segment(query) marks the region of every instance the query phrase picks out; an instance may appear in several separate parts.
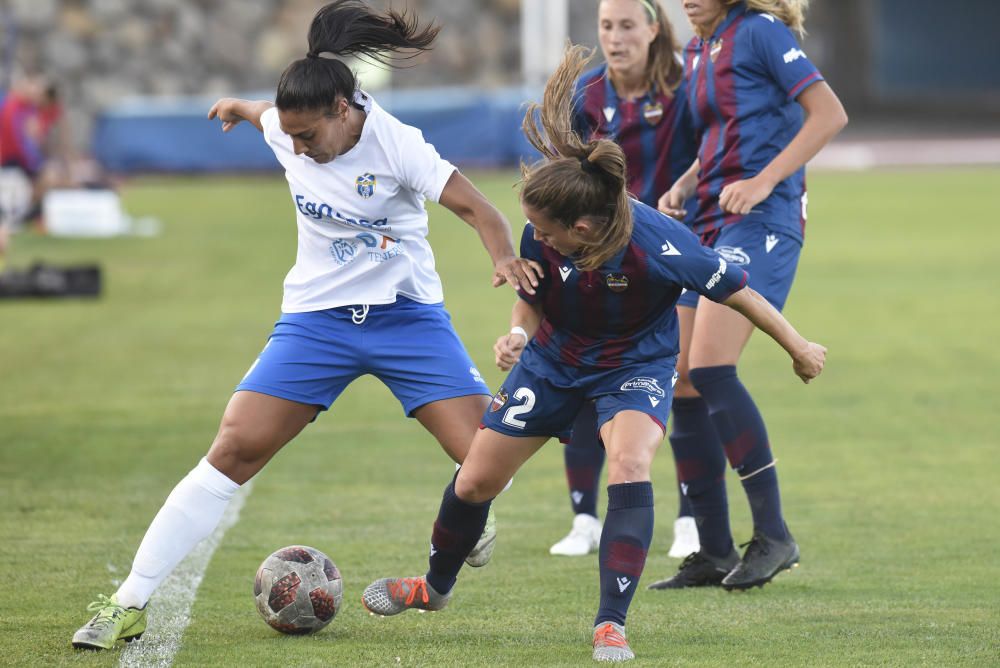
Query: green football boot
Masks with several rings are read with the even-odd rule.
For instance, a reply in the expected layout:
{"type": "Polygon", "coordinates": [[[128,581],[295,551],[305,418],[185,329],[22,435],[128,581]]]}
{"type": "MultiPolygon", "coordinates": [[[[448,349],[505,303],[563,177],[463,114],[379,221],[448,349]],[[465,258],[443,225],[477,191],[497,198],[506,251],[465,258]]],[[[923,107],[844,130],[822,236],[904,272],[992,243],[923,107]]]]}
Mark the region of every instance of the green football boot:
{"type": "Polygon", "coordinates": [[[129,642],[140,638],[146,629],[147,621],[146,608],[127,608],[118,604],[114,594],[111,598],[100,594],[97,600],[88,605],[87,610],[97,613],[91,620],[74,634],[72,641],[73,647],[83,649],[111,649],[119,639],[129,642]]]}

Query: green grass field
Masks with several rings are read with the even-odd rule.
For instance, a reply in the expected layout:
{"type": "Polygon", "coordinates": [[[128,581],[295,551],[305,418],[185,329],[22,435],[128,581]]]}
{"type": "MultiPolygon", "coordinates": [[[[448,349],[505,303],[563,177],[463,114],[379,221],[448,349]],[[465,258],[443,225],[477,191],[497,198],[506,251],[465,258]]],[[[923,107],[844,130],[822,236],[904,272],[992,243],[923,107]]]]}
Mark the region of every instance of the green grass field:
{"type": "MultiPolygon", "coordinates": [[[[993,265],[1000,243],[999,170],[811,174],[809,236],[787,314],[804,334],[829,346],[828,369],[813,385],[801,385],[780,349],[761,335],[753,339],[740,369],[765,414],[779,466],[788,521],[802,549],[802,566],[763,589],[736,595],[720,591],[638,592],[630,612],[629,634],[640,665],[878,665],[1000,665],[1000,419],[997,414],[1000,318],[1000,279],[993,265]]],[[[285,181],[275,178],[150,179],[129,183],[122,195],[131,214],[158,216],[165,225],[161,237],[83,241],[19,235],[9,263],[99,261],[105,268],[106,292],[99,301],[0,302],[0,566],[0,665],[114,665],[122,652],[76,653],[68,647],[71,635],[88,617],[84,606],[125,574],[145,528],[169,491],[207,449],[229,394],[263,345],[279,310],[282,278],[295,257],[293,211],[285,181]]],[[[358,601],[362,590],[375,577],[423,573],[431,524],[452,466],[438,447],[376,381],[362,378],[257,477],[238,524],[231,528],[207,568],[175,665],[370,666],[586,665],[597,595],[597,558],[550,558],[547,548],[569,528],[570,516],[559,445],[550,442],[497,502],[501,538],[491,565],[463,572],[453,602],[444,613],[371,618],[358,601]],[[313,637],[283,637],[263,624],[253,606],[252,581],[259,562],[280,545],[313,545],[333,557],[345,576],[345,606],[331,626],[313,637]]],[[[491,385],[503,377],[492,365],[491,342],[506,329],[512,292],[489,288],[490,265],[473,232],[449,214],[433,206],[431,236],[455,325],[491,385]]],[[[644,581],[672,573],[678,562],[665,557],[676,503],[670,448],[662,448],[655,467],[657,530],[644,581]]],[[[520,228],[513,173],[477,173],[471,176],[520,228]]],[[[730,485],[736,539],[749,539],[749,515],[741,489],[730,485]]]]}

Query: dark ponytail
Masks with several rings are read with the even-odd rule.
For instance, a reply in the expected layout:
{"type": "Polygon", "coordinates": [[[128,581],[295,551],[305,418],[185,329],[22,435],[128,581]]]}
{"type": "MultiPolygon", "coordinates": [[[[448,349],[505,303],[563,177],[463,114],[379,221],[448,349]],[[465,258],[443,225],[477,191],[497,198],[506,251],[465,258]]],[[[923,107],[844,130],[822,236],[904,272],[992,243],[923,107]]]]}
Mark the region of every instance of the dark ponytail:
{"type": "Polygon", "coordinates": [[[390,9],[384,14],[376,14],[361,0],[335,0],[320,9],[313,19],[308,32],[309,51],[305,57],[290,64],[281,75],[274,104],[281,110],[329,109],[341,96],[351,102],[358,83],[354,74],[337,56],[350,56],[392,67],[399,61],[415,57],[419,52],[429,50],[440,28],[435,26],[420,27],[416,17],[404,11],[400,12],[390,9]]]}

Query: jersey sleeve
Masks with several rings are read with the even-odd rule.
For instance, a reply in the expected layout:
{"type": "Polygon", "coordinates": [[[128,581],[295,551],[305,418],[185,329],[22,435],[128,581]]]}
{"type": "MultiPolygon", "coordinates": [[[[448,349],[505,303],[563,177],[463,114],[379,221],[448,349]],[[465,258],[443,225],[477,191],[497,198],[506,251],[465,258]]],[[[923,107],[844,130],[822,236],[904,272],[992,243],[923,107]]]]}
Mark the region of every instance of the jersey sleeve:
{"type": "Polygon", "coordinates": [[[276,145],[276,140],[278,136],[283,134],[280,128],[280,124],[276,107],[272,106],[262,113],[260,119],[264,141],[273,150],[276,145]]]}
{"type": "Polygon", "coordinates": [[[549,268],[540,243],[534,239],[534,228],[529,222],[523,230],[520,243],[520,255],[523,259],[532,260],[539,264],[545,273],[539,281],[539,285],[535,289],[535,294],[531,295],[518,288],[517,293],[519,298],[530,304],[536,304],[542,301],[550,283],[549,268]]]}
{"type": "Polygon", "coordinates": [[[793,100],[812,84],[824,79],[800,47],[790,29],[782,22],[769,14],[760,14],[754,18],[749,35],[751,48],[764,69],[787,95],[787,99],[793,100]]]}
{"type": "Polygon", "coordinates": [[[445,186],[456,169],[450,162],[442,158],[434,146],[426,141],[420,129],[398,123],[392,138],[395,150],[393,154],[394,170],[397,174],[401,184],[431,201],[438,202],[445,186]]]}
{"type": "Polygon", "coordinates": [[[652,256],[657,267],[663,278],[667,281],[696,292],[716,302],[722,302],[747,285],[748,275],[740,266],[728,262],[712,249],[702,246],[697,237],[680,223],[673,221],[675,225],[667,234],[658,252],[652,256]]]}

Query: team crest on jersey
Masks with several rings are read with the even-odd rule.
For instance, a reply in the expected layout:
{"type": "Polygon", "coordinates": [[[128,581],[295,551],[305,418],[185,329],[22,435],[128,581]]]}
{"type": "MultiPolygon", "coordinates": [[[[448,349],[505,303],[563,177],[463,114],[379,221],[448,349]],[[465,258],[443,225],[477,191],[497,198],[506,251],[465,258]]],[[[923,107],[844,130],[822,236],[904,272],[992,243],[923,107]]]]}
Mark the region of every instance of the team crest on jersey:
{"type": "Polygon", "coordinates": [[[356,186],[358,194],[363,198],[367,199],[372,197],[374,195],[376,184],[376,176],[370,173],[365,173],[365,174],[358,176],[356,180],[356,186]]]}
{"type": "Polygon", "coordinates": [[[617,273],[611,273],[606,276],[606,284],[608,288],[614,292],[622,292],[628,288],[629,280],[625,274],[617,273]]]}
{"type": "Polygon", "coordinates": [[[740,247],[724,246],[715,248],[719,255],[729,262],[738,265],[746,265],[750,264],[751,260],[748,254],[740,247]]]}
{"type": "Polygon", "coordinates": [[[712,63],[715,63],[718,57],[721,52],[724,43],[723,38],[720,38],[711,43],[710,47],[709,56],[712,63]]]}
{"type": "Polygon", "coordinates": [[[329,249],[332,256],[337,263],[341,266],[348,264],[356,258],[358,249],[356,245],[351,241],[343,239],[337,239],[330,243],[329,249]]]}
{"type": "Polygon", "coordinates": [[[667,395],[655,378],[647,377],[636,377],[625,382],[621,387],[621,391],[640,391],[663,399],[667,395]]]}
{"type": "Polygon", "coordinates": [[[659,123],[663,116],[663,106],[659,103],[652,103],[648,102],[643,105],[642,112],[645,119],[650,125],[655,126],[659,123]]]}
{"type": "Polygon", "coordinates": [[[501,387],[499,391],[493,396],[490,406],[490,412],[498,412],[509,400],[509,394],[501,387]]]}

